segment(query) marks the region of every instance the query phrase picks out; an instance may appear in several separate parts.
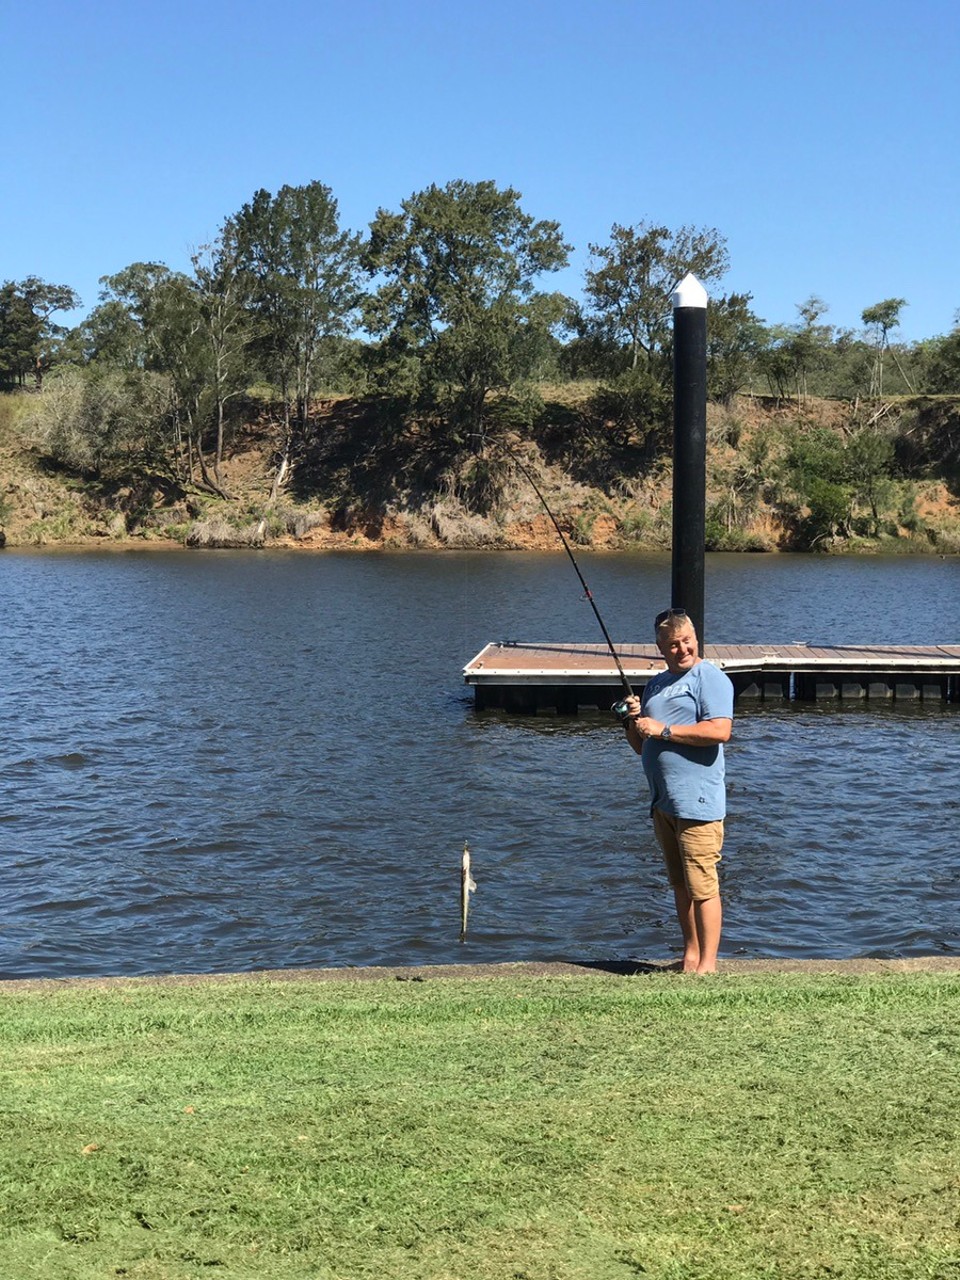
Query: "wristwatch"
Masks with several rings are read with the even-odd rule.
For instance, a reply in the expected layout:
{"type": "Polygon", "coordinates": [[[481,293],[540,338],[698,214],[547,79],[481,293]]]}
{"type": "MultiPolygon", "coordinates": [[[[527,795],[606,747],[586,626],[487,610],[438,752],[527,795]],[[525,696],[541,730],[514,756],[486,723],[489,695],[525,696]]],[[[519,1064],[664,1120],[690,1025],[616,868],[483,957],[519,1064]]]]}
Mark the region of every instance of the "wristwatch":
{"type": "Polygon", "coordinates": [[[661,739],[669,741],[672,737],[672,731],[670,725],[664,725],[660,735],[661,739]]]}

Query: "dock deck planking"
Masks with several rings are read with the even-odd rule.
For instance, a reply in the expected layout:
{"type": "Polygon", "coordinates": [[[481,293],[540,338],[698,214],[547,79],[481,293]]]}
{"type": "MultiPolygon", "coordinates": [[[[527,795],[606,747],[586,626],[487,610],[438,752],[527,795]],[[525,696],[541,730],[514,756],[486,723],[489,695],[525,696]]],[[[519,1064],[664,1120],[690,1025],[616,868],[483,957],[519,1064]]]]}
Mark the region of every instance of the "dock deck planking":
{"type": "MultiPolygon", "coordinates": [[[[830,646],[795,643],[783,645],[706,645],[705,656],[731,675],[739,696],[807,700],[823,698],[892,698],[960,701],[960,645],[852,645],[830,646]]],[[[463,668],[464,682],[474,688],[478,707],[496,705],[533,708],[552,705],[575,708],[579,696],[587,699],[621,687],[620,677],[608,648],[600,643],[491,642],[463,668]]],[[[663,659],[653,644],[621,643],[614,646],[629,682],[641,689],[652,675],[664,669],[663,659]]]]}

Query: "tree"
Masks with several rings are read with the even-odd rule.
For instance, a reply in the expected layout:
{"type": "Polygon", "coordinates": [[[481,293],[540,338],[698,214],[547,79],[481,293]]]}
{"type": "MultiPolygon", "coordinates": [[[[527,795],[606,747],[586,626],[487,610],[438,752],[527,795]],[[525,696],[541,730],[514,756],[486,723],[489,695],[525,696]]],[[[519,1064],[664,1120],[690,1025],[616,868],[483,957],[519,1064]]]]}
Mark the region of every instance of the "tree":
{"type": "Polygon", "coordinates": [[[654,226],[642,222],[632,228],[613,224],[609,245],[589,245],[596,266],[586,272],[585,287],[587,303],[578,320],[582,336],[592,335],[614,357],[618,369],[635,370],[644,361],[659,380],[669,379],[672,309],[669,297],[676,283],[691,271],[704,283],[721,277],[730,265],[724,239],[717,230],[684,226],[672,233],[666,226],[654,226]]]}
{"type": "Polygon", "coordinates": [[[749,307],[753,295],[733,293],[709,304],[707,320],[707,374],[709,395],[714,399],[728,403],[750,382],[764,343],[764,326],[749,307]]]}
{"type": "Polygon", "coordinates": [[[193,366],[192,381],[196,375],[197,354],[193,340],[197,331],[197,318],[190,278],[157,262],[135,262],[114,275],[101,277],[100,303],[85,323],[90,361],[129,370],[138,368],[167,373],[183,371],[188,363],[193,366]]]}
{"type": "Polygon", "coordinates": [[[0,382],[23,386],[28,375],[32,375],[38,390],[42,384],[43,377],[55,362],[61,342],[67,330],[53,322],[52,317],[56,312],[72,310],[80,306],[80,299],[69,286],[49,284],[34,275],[16,283],[8,280],[0,289],[0,382]]]}
{"type": "Polygon", "coordinates": [[[223,488],[221,473],[224,442],[225,410],[229,400],[243,391],[247,384],[246,353],[252,337],[250,316],[248,311],[249,279],[242,267],[235,223],[228,219],[213,244],[198,251],[192,258],[194,273],[193,285],[199,318],[200,330],[206,350],[209,381],[213,392],[216,429],[214,472],[218,487],[223,488]]]}
{"type": "Polygon", "coordinates": [[[943,393],[956,394],[960,393],[960,311],[955,318],[956,326],[948,335],[935,339],[924,345],[926,349],[924,353],[927,363],[927,368],[925,377],[926,389],[935,393],[943,393]]]}
{"type": "Polygon", "coordinates": [[[808,392],[808,380],[811,373],[822,370],[828,364],[832,352],[833,326],[818,324],[819,319],[829,308],[822,299],[812,295],[803,303],[796,305],[802,323],[791,326],[772,326],[767,332],[768,342],[761,356],[760,363],[776,395],[786,397],[795,388],[798,403],[802,403],[808,392]]]}
{"type": "MultiPolygon", "coordinates": [[[[907,303],[903,298],[890,298],[867,308],[862,313],[863,323],[872,331],[875,350],[874,372],[871,381],[871,395],[879,397],[883,396],[883,353],[889,346],[888,337],[890,330],[899,326],[899,313],[907,303]]],[[[896,353],[893,353],[899,369],[911,392],[913,388],[896,357],[896,353]]]]}
{"type": "MultiPolygon", "coordinates": [[[[144,368],[147,362],[146,337],[142,324],[131,308],[117,297],[108,296],[105,289],[100,292],[101,301],[78,326],[78,343],[84,363],[96,363],[123,369],[144,368]]],[[[103,286],[108,278],[102,277],[100,282],[103,286]]]]}
{"type": "Polygon", "coordinates": [[[789,347],[794,369],[798,401],[802,402],[808,393],[808,377],[810,373],[823,367],[828,361],[833,339],[833,325],[817,323],[829,309],[828,305],[816,295],[812,295],[797,307],[802,323],[794,328],[792,340],[789,347]]]}
{"type": "Polygon", "coordinates": [[[403,200],[400,213],[379,210],[371,226],[363,260],[369,273],[381,282],[365,308],[365,326],[381,342],[377,352],[380,375],[410,398],[428,398],[474,432],[479,431],[489,393],[510,388],[533,374],[569,304],[560,295],[537,292],[537,277],[565,266],[569,251],[556,221],[535,220],[520,208],[520,194],[512,188],[498,189],[493,182],[456,180],[441,188],[434,185],[403,200]]]}
{"type": "Polygon", "coordinates": [[[786,449],[779,464],[779,479],[784,495],[792,495],[799,538],[802,546],[813,547],[824,539],[847,535],[854,505],[854,493],[848,481],[847,459],[841,439],[826,427],[805,425],[798,421],[785,434],[786,449]],[[805,506],[807,510],[806,516],[800,515],[805,506]]]}
{"type": "Polygon", "coordinates": [[[35,353],[39,339],[39,325],[37,319],[17,284],[8,280],[0,289],[0,379],[7,385],[22,385],[35,360],[35,353]]]}
{"type": "MultiPolygon", "coordinates": [[[[186,274],[171,271],[165,264],[135,262],[116,274],[101,278],[100,304],[84,324],[86,346],[91,363],[105,371],[113,369],[126,374],[146,372],[163,375],[169,388],[169,409],[167,451],[173,465],[182,472],[184,444],[191,475],[195,441],[199,441],[199,414],[201,399],[208,377],[208,359],[202,342],[199,306],[192,280],[186,274]]],[[[139,387],[141,382],[130,378],[119,386],[139,387]]]]}
{"type": "Polygon", "coordinates": [[[299,431],[305,429],[322,360],[337,348],[337,339],[350,332],[358,313],[360,237],[340,229],[338,206],[329,188],[315,181],[303,186],[283,186],[276,196],[261,188],[231,221],[231,237],[235,236],[238,266],[249,275],[251,304],[257,320],[257,344],[268,375],[278,382],[283,402],[284,439],[276,489],[288,469],[294,435],[294,420],[299,431]]]}
{"type": "Polygon", "coordinates": [[[889,504],[893,491],[891,472],[894,461],[894,445],[891,439],[873,427],[866,427],[858,432],[846,443],[845,452],[848,480],[852,487],[856,501],[869,509],[869,531],[875,538],[881,531],[883,509],[889,504]]]}

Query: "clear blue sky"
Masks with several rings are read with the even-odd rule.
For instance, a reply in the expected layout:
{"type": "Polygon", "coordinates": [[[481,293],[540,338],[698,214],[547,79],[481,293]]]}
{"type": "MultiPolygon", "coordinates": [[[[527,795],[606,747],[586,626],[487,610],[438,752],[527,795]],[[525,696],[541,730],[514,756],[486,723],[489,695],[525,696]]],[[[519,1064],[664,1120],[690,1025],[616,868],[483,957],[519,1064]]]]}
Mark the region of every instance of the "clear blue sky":
{"type": "Polygon", "coordinates": [[[815,293],[829,303],[828,322],[858,328],[863,308],[890,297],[907,298],[900,336],[912,341],[950,331],[960,302],[960,7],[955,0],[810,0],[779,5],[769,0],[282,0],[170,0],[149,4],[134,0],[0,0],[3,40],[4,193],[0,205],[0,280],[34,275],[78,290],[86,312],[96,303],[99,277],[142,259],[188,270],[190,254],[259,189],[319,180],[333,189],[345,226],[364,231],[379,206],[388,208],[433,182],[488,179],[517,188],[530,215],[557,219],[574,250],[569,269],[544,283],[579,296],[590,243],[607,241],[612,223],[714,226],[727,238],[732,267],[721,289],[752,292],[755,312],[770,323],[796,321],[796,305],[815,293]]]}

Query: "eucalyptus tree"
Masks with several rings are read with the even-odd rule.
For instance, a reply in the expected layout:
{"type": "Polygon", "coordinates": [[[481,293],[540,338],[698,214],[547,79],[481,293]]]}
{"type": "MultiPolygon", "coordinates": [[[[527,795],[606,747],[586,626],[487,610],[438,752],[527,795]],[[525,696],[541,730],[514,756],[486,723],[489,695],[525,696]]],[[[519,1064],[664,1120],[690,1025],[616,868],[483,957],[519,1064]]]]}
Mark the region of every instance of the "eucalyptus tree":
{"type": "MultiPolygon", "coordinates": [[[[84,363],[126,369],[147,367],[147,351],[146,336],[143,325],[124,302],[113,296],[104,288],[100,294],[100,302],[78,326],[77,343],[84,363]]],[[[107,278],[103,277],[100,282],[103,286],[107,278]]]]}
{"type": "MultiPolygon", "coordinates": [[[[889,347],[889,332],[900,325],[900,313],[903,307],[908,305],[905,299],[891,297],[863,310],[861,317],[863,322],[871,332],[875,351],[874,367],[871,382],[871,395],[879,397],[883,396],[883,361],[884,353],[889,347]]],[[[894,351],[891,350],[899,370],[909,389],[913,392],[913,387],[894,351]]]]}
{"type": "Polygon", "coordinates": [[[569,304],[560,295],[537,290],[538,277],[566,266],[569,250],[556,221],[536,220],[520,207],[521,194],[510,187],[499,189],[493,181],[455,180],[441,187],[434,184],[402,201],[398,213],[380,209],[371,225],[363,262],[378,285],[367,301],[364,320],[367,330],[380,341],[375,353],[383,385],[410,400],[428,402],[444,410],[448,423],[479,432],[490,393],[514,387],[535,373],[569,304]]]}
{"type": "Polygon", "coordinates": [[[821,369],[829,362],[833,344],[834,326],[820,323],[821,318],[829,309],[829,305],[816,295],[810,295],[803,303],[796,305],[802,323],[794,327],[792,339],[789,345],[796,383],[798,400],[802,402],[808,394],[808,380],[811,373],[821,369]]]}
{"type": "Polygon", "coordinates": [[[673,232],[665,226],[641,222],[634,226],[613,225],[607,245],[589,244],[593,265],[585,273],[586,304],[580,311],[577,324],[582,334],[591,337],[613,357],[617,371],[635,371],[644,364],[658,380],[668,379],[672,311],[670,295],[678,280],[691,271],[704,283],[721,278],[728,269],[729,261],[725,240],[716,229],[684,226],[673,232]]]}
{"type": "MultiPolygon", "coordinates": [[[[223,488],[221,469],[223,458],[226,406],[230,400],[243,392],[248,384],[248,353],[254,334],[249,308],[250,280],[241,263],[236,224],[228,218],[212,244],[201,248],[192,256],[194,297],[199,320],[199,330],[205,351],[208,383],[213,396],[216,433],[214,468],[217,486],[223,488]]],[[[198,439],[198,453],[201,467],[206,467],[198,439]]]]}
{"type": "Polygon", "coordinates": [[[173,271],[162,263],[136,262],[113,275],[101,278],[100,304],[88,321],[91,361],[127,368],[141,368],[170,375],[185,402],[196,403],[202,388],[205,374],[200,319],[194,283],[188,275],[173,271]]]}
{"type": "Polygon", "coordinates": [[[141,371],[164,378],[168,391],[169,448],[173,465],[182,473],[186,451],[186,467],[191,474],[194,448],[202,426],[199,419],[202,396],[208,380],[208,360],[204,345],[198,299],[192,278],[161,263],[136,262],[111,276],[101,278],[100,302],[84,326],[89,357],[93,371],[115,369],[130,373],[141,371]]]}
{"type": "Polygon", "coordinates": [[[766,333],[762,322],[750,309],[751,293],[732,293],[710,302],[708,313],[707,340],[707,382],[709,394],[713,399],[728,403],[750,383],[758,367],[758,362],[766,340],[766,333]]]}
{"type": "Polygon", "coordinates": [[[333,359],[338,340],[352,330],[359,312],[360,237],[340,228],[338,205],[329,187],[316,181],[300,186],[285,185],[275,196],[262,188],[230,221],[232,242],[235,238],[238,267],[250,277],[250,304],[257,323],[256,344],[267,375],[278,384],[283,402],[284,442],[277,480],[279,484],[289,464],[295,429],[304,430],[324,358],[333,359]]]}
{"type": "Polygon", "coordinates": [[[820,319],[829,309],[827,303],[812,294],[805,302],[797,305],[800,322],[790,326],[776,325],[768,328],[766,345],[760,353],[759,362],[776,395],[786,397],[795,391],[798,403],[802,403],[808,395],[810,375],[823,371],[830,362],[833,351],[834,329],[832,325],[820,323],[820,319]]]}
{"type": "Polygon", "coordinates": [[[55,362],[59,348],[67,330],[53,321],[52,316],[59,311],[73,310],[80,305],[80,298],[70,286],[47,283],[34,275],[19,282],[7,281],[0,288],[0,382],[23,386],[28,377],[32,377],[37,388],[41,387],[44,375],[55,362]]]}

